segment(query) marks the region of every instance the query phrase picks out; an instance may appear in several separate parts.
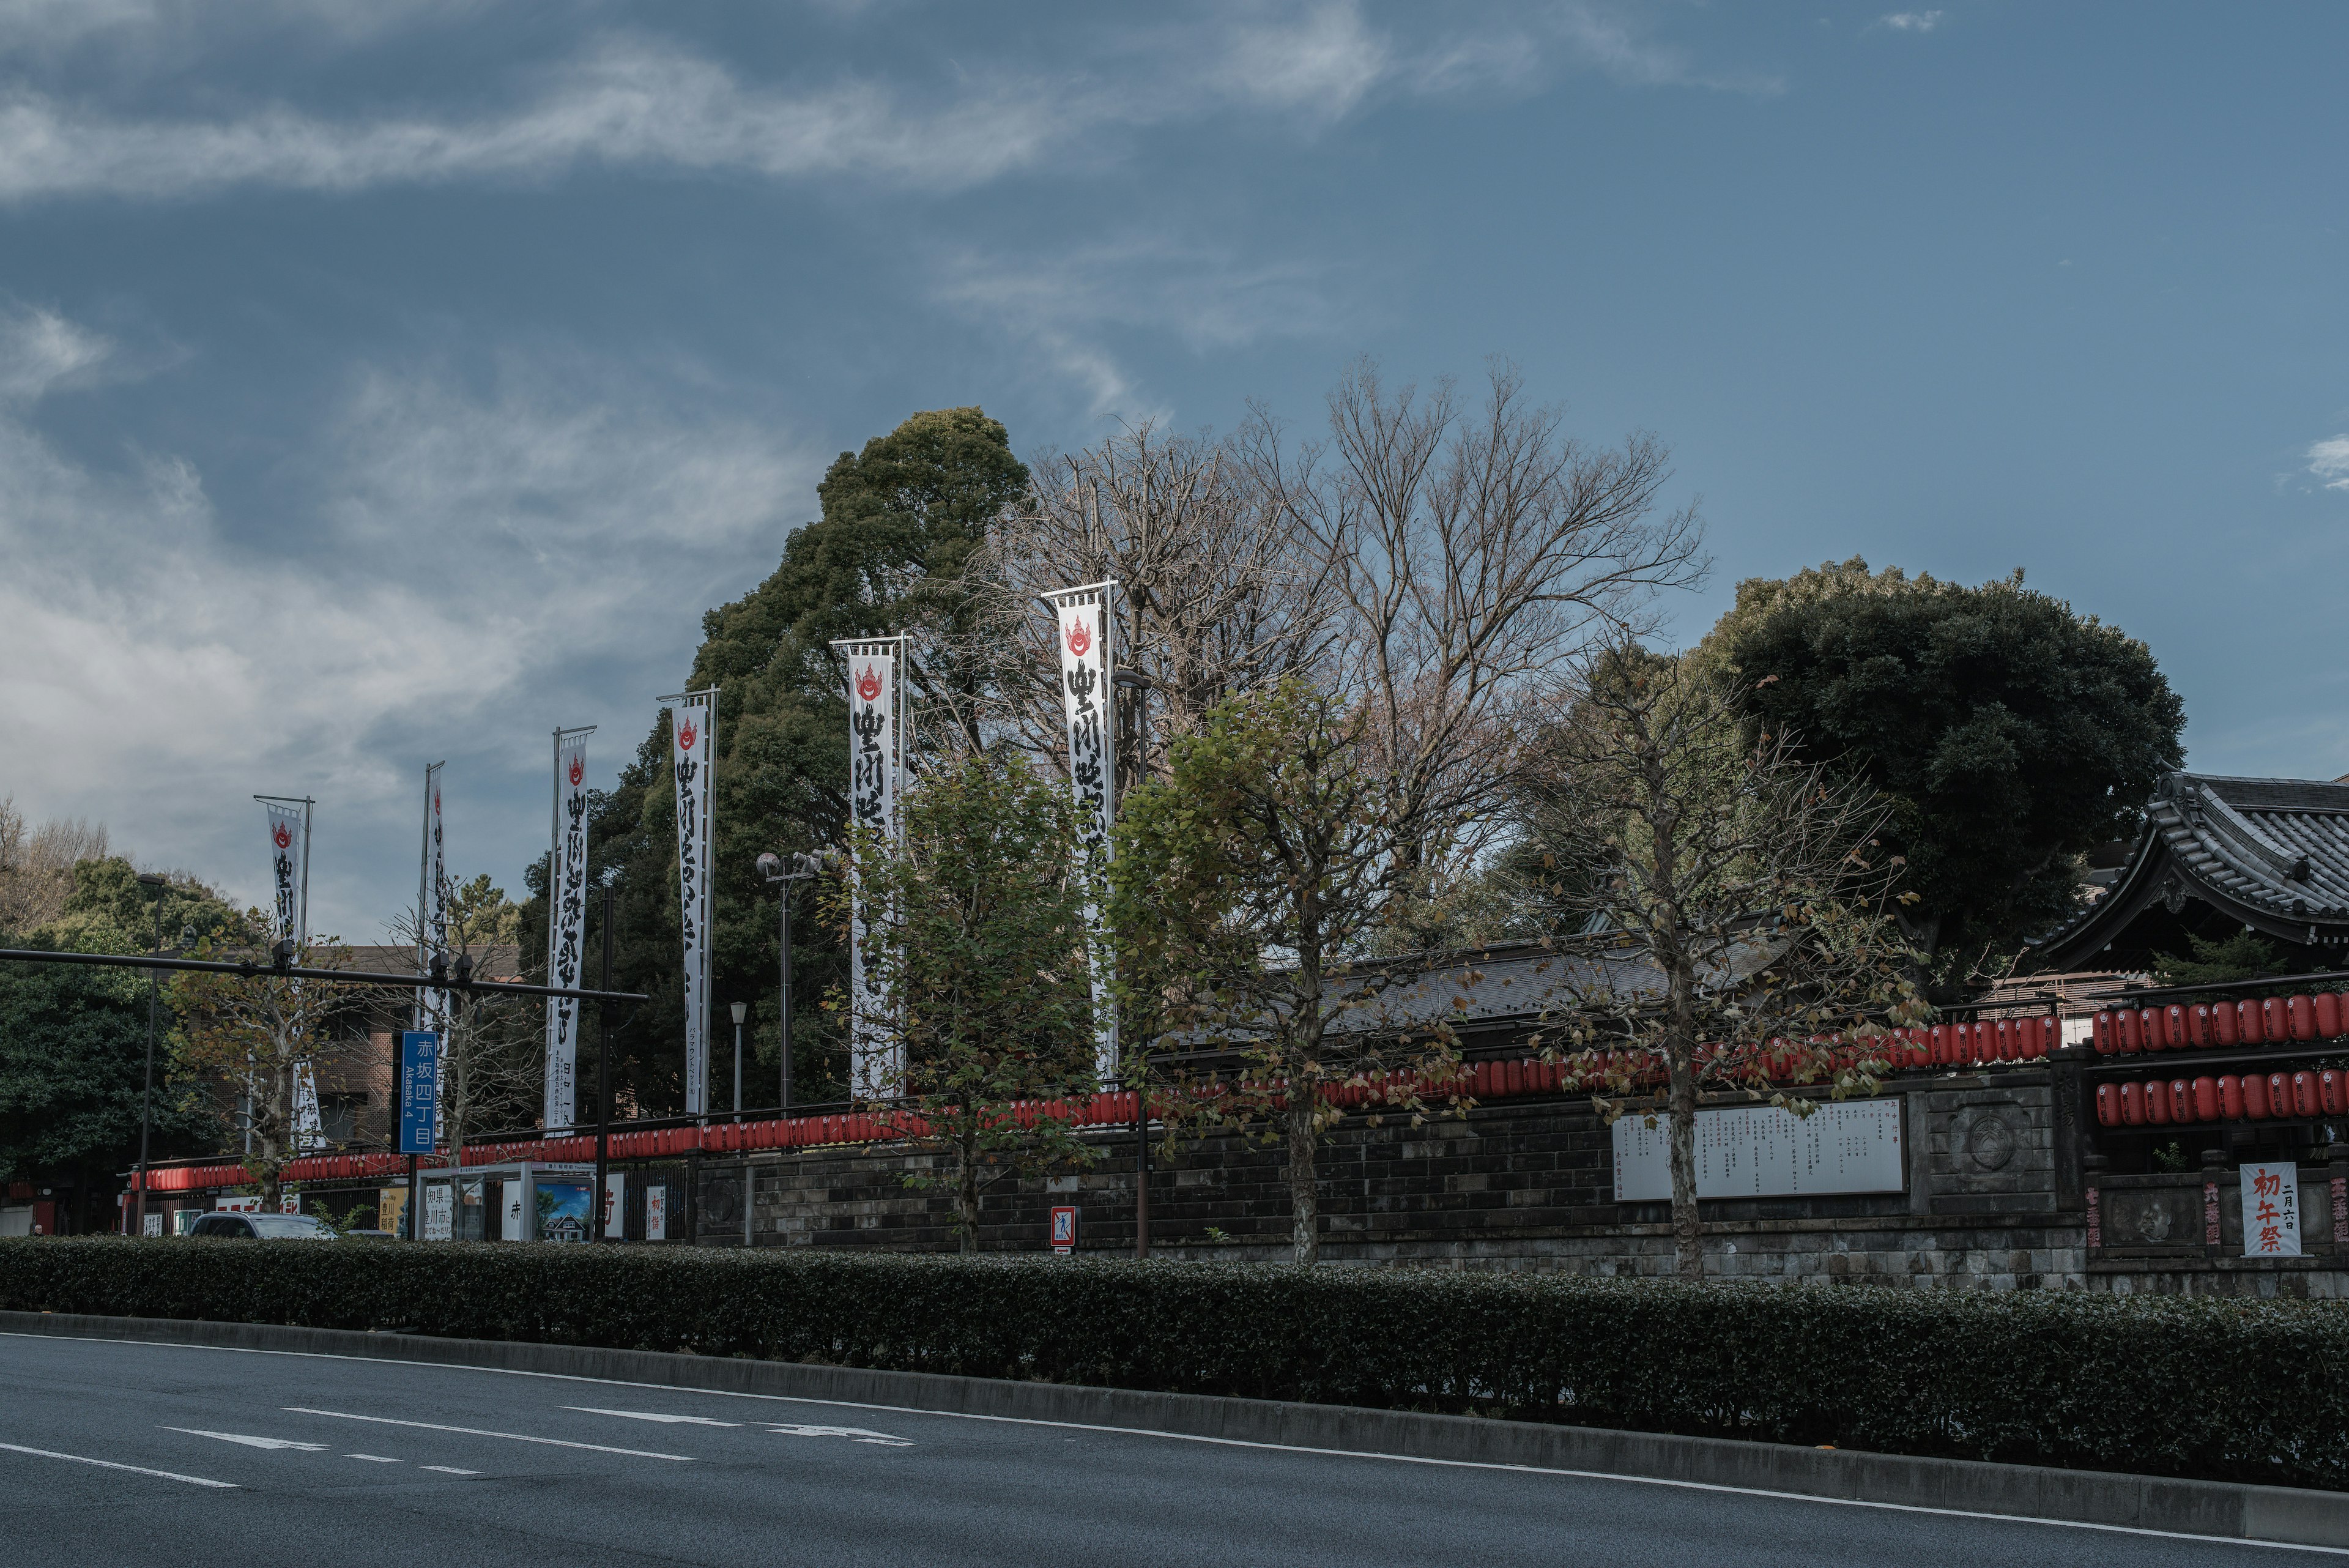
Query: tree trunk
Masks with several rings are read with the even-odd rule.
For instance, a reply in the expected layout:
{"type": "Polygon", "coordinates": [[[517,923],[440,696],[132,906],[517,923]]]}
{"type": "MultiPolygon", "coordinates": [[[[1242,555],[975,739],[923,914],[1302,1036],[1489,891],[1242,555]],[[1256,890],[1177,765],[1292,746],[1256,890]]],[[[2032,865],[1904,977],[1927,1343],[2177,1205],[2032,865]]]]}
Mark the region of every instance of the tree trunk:
{"type": "Polygon", "coordinates": [[[1704,1275],[1697,1200],[1693,1131],[1697,1096],[1696,1075],[1692,1063],[1676,1053],[1670,1070],[1669,1128],[1671,1189],[1671,1223],[1677,1274],[1685,1281],[1702,1281],[1704,1275]]]}
{"type": "Polygon", "coordinates": [[[957,1173],[957,1201],[960,1252],[967,1256],[976,1255],[978,1251],[977,1234],[979,1217],[979,1184],[978,1179],[975,1150],[967,1146],[958,1150],[959,1163],[957,1173]]]}
{"type": "Polygon", "coordinates": [[[1292,1241],[1295,1262],[1310,1265],[1318,1262],[1319,1240],[1314,1091],[1310,1084],[1292,1081],[1287,1112],[1288,1175],[1292,1204],[1292,1241]]]}

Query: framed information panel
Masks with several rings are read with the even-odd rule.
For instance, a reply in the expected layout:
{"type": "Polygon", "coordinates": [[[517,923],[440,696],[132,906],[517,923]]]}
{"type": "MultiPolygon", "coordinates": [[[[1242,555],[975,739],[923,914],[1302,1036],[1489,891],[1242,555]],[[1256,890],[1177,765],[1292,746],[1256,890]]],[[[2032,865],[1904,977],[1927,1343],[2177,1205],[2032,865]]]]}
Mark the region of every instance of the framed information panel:
{"type": "MultiPolygon", "coordinates": [[[[1699,1199],[1818,1194],[1898,1192],[1907,1188],[1900,1096],[1825,1104],[1806,1118],[1770,1105],[1698,1111],[1694,1129],[1699,1199]]],[[[1671,1195],[1669,1125],[1660,1114],[1651,1127],[1640,1114],[1625,1114],[1613,1126],[1614,1192],[1617,1201],[1667,1201],[1671,1195]]]]}

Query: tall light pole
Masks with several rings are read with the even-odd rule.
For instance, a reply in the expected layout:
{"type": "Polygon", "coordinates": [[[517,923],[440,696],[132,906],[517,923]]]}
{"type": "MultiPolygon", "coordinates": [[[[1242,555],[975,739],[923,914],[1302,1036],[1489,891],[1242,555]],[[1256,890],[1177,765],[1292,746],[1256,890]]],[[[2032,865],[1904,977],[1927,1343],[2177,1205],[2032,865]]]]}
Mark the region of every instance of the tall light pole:
{"type": "MultiPolygon", "coordinates": [[[[608,1158],[612,1096],[612,1059],[616,1006],[607,996],[599,1000],[599,1046],[598,1053],[599,1100],[594,1201],[591,1206],[594,1218],[593,1240],[598,1243],[607,1241],[605,1216],[608,1201],[608,1158]]],[[[607,869],[601,880],[601,990],[611,990],[613,961],[613,923],[615,867],[607,869]]],[[[625,1240],[625,1216],[621,1227],[625,1240]]]]}
{"type": "MultiPolygon", "coordinates": [[[[1135,1259],[1147,1260],[1150,1242],[1150,1153],[1146,1052],[1136,1044],[1132,1086],[1136,1101],[1134,1126],[1136,1139],[1135,1191],[1135,1259]]],[[[1146,695],[1154,682],[1141,672],[1120,669],[1111,674],[1113,686],[1134,694],[1134,776],[1137,785],[1147,784],[1149,771],[1146,695]]]]}
{"type": "MultiPolygon", "coordinates": [[[[779,889],[780,1000],[779,1009],[780,1108],[787,1113],[792,1103],[792,965],[789,915],[792,883],[817,875],[824,868],[824,863],[814,857],[795,853],[787,858],[769,851],[760,855],[755,863],[764,881],[779,889]]],[[[740,1058],[738,1013],[738,1064],[740,1058]]]]}
{"type": "MultiPolygon", "coordinates": [[[[150,1171],[150,1144],[153,1071],[160,1007],[159,970],[150,970],[150,1001],[141,1109],[138,1184],[132,1235],[144,1237],[150,1171]]],[[[155,901],[154,956],[162,957],[163,896],[168,885],[166,877],[158,873],[139,874],[138,881],[151,892],[155,901]]]]}

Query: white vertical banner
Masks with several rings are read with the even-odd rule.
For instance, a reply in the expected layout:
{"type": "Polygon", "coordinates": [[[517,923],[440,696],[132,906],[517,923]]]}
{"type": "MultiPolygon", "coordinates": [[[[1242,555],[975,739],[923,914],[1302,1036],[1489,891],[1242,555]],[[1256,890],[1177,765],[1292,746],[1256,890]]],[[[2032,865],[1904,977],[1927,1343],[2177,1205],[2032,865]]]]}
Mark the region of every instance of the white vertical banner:
{"type": "Polygon", "coordinates": [[[714,773],[713,764],[718,690],[714,687],[662,700],[672,708],[671,763],[675,780],[680,891],[685,1023],[687,1115],[702,1115],[708,1110],[710,865],[714,773]]]}
{"type": "Polygon", "coordinates": [[[300,871],[306,855],[306,815],[301,803],[264,800],[271,860],[274,905],[272,915],[273,940],[300,939],[300,871]]]}
{"type": "Polygon", "coordinates": [[[1054,610],[1077,833],[1087,886],[1086,910],[1096,1028],[1096,1073],[1106,1082],[1119,1072],[1118,1044],[1107,936],[1102,915],[1115,806],[1112,601],[1118,584],[1107,582],[1063,590],[1042,596],[1054,610]]]}
{"type": "MultiPolygon", "coordinates": [[[[900,835],[899,800],[903,764],[900,661],[903,639],[834,641],[846,661],[850,758],[850,825],[894,846],[900,835]]],[[[857,1098],[877,1097],[901,1083],[905,1065],[895,1030],[889,1026],[885,983],[864,962],[864,950],[876,913],[864,892],[862,869],[852,861],[851,1004],[851,1090],[857,1098]]]]}
{"type": "MultiPolygon", "coordinates": [[[[587,867],[587,792],[585,751],[593,726],[554,732],[554,797],[547,890],[549,922],[548,985],[575,989],[582,975],[587,867]]],[[[573,1127],[576,1115],[576,1059],[580,1008],[575,997],[547,998],[546,1052],[543,1124],[549,1130],[573,1127]]]]}
{"type": "Polygon", "coordinates": [[[2302,1255],[2298,1168],[2294,1163],[2242,1164],[2239,1168],[2244,1257],[2295,1257],[2302,1255]]]}
{"type": "MultiPolygon", "coordinates": [[[[273,904],[271,921],[273,941],[288,940],[305,945],[305,893],[310,802],[261,797],[266,814],[272,871],[273,904]]],[[[294,1064],[292,1139],[297,1151],[306,1152],[321,1147],[325,1142],[312,1061],[301,1056],[294,1064]]]]}

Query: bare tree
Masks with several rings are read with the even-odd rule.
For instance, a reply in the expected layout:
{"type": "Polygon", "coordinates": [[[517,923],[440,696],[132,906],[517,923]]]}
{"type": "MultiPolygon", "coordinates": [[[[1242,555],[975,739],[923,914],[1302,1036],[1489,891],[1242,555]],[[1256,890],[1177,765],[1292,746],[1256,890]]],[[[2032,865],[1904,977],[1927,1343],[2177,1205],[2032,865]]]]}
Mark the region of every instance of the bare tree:
{"type": "Polygon", "coordinates": [[[1886,906],[1895,864],[1878,856],[1873,837],[1886,809],[1870,791],[1796,760],[1791,737],[1754,732],[1732,691],[1687,659],[1654,653],[1620,636],[1587,663],[1579,697],[1535,753],[1527,834],[1547,860],[1549,888],[1560,908],[1585,919],[1588,951],[1556,966],[1562,1019],[1550,1054],[1573,1049],[1573,1080],[1591,1089],[1605,1117],[1661,1112],[1669,1121],[1674,1262],[1682,1277],[1702,1278],[1694,1147],[1695,1108],[1704,1087],[1735,1090],[1806,1116],[1817,1102],[1786,1085],[1823,1084],[1836,1098],[1878,1090],[1883,1031],[1918,1020],[1927,1010],[1909,979],[1911,955],[1886,906]]]}
{"type": "MultiPolygon", "coordinates": [[[[171,1006],[182,1020],[177,1054],[184,1066],[243,1087],[250,1139],[242,1164],[273,1210],[282,1195],[285,1168],[301,1155],[302,1111],[298,1088],[304,1071],[340,1011],[351,1004],[355,987],[336,981],[292,978],[259,963],[250,974],[184,971],[171,981],[171,1006]]],[[[348,969],[351,953],[335,939],[317,939],[288,947],[289,968],[348,969]]],[[[246,959],[250,950],[217,947],[208,935],[193,950],[202,959],[246,959]]],[[[267,930],[268,918],[258,908],[246,914],[247,929],[267,930]]]]}
{"type": "Polygon", "coordinates": [[[1495,360],[1482,403],[1466,405],[1447,379],[1423,398],[1410,385],[1389,393],[1367,358],[1350,369],[1329,398],[1327,439],[1292,445],[1282,423],[1259,408],[1237,444],[1270,515],[1315,559],[1342,612],[1327,667],[1332,690],[1364,713],[1364,757],[1404,804],[1396,815],[1418,835],[1395,846],[1406,889],[1448,857],[1475,858],[1504,824],[1499,808],[1518,784],[1526,741],[1560,692],[1564,664],[1595,636],[1644,626],[1657,591],[1693,585],[1707,569],[1696,507],[1663,508],[1670,454],[1653,436],[1634,433],[1617,447],[1591,447],[1563,433],[1558,411],[1528,404],[1516,368],[1495,360]]]}
{"type": "Polygon", "coordinates": [[[1168,743],[1196,730],[1209,710],[1224,699],[1311,670],[1328,651],[1333,597],[1325,562],[1286,522],[1231,443],[1198,435],[1171,435],[1144,421],[1078,453],[1039,460],[1031,505],[1000,520],[983,560],[984,633],[1003,656],[996,687],[1001,701],[1000,721],[1009,735],[1063,769],[1057,656],[1038,594],[1112,578],[1120,584],[1117,657],[1120,667],[1149,682],[1144,700],[1122,700],[1121,768],[1129,787],[1142,772],[1164,769],[1168,743]],[[1136,726],[1133,716],[1146,710],[1147,726],[1136,726]]]}
{"type": "Polygon", "coordinates": [[[0,931],[20,935],[58,919],[73,888],[73,867],[82,860],[104,858],[110,849],[106,827],[79,819],[54,819],[33,828],[14,806],[12,798],[0,801],[0,931]]]}
{"type": "MultiPolygon", "coordinates": [[[[421,1027],[440,1033],[440,1137],[454,1165],[461,1166],[465,1146],[485,1134],[533,1126],[543,1106],[543,1010],[529,999],[450,989],[423,991],[413,1013],[421,1027]]],[[[509,957],[520,912],[484,875],[461,883],[450,877],[440,894],[446,919],[439,930],[449,975],[489,979],[492,961],[509,957]]],[[[395,942],[418,950],[422,924],[414,911],[402,911],[390,924],[395,942]]],[[[393,1027],[409,1027],[409,1003],[401,996],[393,1027]]]]}

